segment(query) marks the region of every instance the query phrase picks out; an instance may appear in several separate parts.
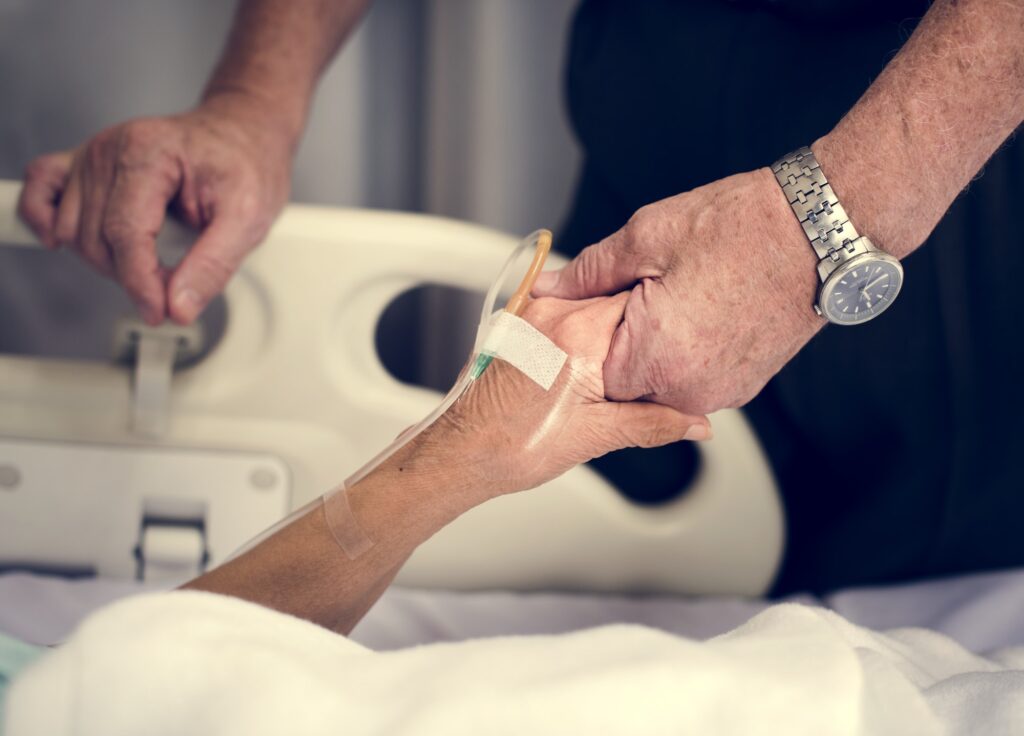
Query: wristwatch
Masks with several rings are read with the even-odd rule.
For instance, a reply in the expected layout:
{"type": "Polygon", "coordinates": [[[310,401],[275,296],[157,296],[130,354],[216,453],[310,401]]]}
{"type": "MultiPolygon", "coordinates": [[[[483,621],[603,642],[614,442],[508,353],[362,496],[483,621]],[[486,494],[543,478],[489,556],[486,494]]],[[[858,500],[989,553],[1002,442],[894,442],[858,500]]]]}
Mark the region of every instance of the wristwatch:
{"type": "Polygon", "coordinates": [[[852,325],[869,321],[883,312],[894,302],[902,287],[903,269],[899,260],[876,247],[867,237],[858,234],[821,170],[813,152],[807,147],[803,147],[775,162],[771,168],[819,260],[818,273],[821,283],[814,310],[833,324],[852,325]]]}

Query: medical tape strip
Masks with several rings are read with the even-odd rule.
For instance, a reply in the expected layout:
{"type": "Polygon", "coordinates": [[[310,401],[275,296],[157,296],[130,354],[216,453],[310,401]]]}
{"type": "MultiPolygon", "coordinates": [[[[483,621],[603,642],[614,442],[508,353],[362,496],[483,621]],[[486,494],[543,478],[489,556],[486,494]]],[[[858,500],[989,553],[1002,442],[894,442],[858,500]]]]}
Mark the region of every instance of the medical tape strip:
{"type": "MultiPolygon", "coordinates": [[[[493,314],[487,325],[488,329],[479,333],[477,352],[508,362],[545,390],[549,390],[558,376],[567,359],[567,354],[542,333],[524,320],[503,310],[493,314]]],[[[351,560],[355,560],[373,547],[374,543],[358,520],[350,504],[347,486],[342,486],[322,496],[322,504],[328,528],[339,546],[351,560]]]]}
{"type": "Polygon", "coordinates": [[[494,313],[489,322],[489,329],[479,348],[479,352],[508,362],[546,391],[550,389],[566,361],[567,355],[546,336],[525,320],[502,310],[494,313]]]}
{"type": "Polygon", "coordinates": [[[365,531],[357,519],[350,505],[347,488],[343,486],[323,496],[323,509],[327,525],[332,535],[340,547],[351,560],[355,560],[374,546],[374,542],[365,531]]]}

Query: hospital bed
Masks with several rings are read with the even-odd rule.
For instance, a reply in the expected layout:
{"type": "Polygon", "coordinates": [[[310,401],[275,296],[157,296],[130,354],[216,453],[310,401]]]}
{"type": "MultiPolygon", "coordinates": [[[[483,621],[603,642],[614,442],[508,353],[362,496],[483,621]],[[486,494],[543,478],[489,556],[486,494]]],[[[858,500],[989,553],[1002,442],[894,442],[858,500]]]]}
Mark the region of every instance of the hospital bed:
{"type": "MultiPolygon", "coordinates": [[[[518,239],[457,221],[417,215],[291,206],[225,292],[228,321],[221,336],[170,326],[150,329],[129,316],[111,329],[111,360],[89,361],[0,354],[0,631],[36,644],[63,641],[90,612],[145,590],[162,590],[217,564],[261,530],[333,486],[436,405],[440,393],[397,381],[382,363],[374,337],[390,304],[425,283],[482,293],[518,239]]],[[[558,634],[606,624],[635,623],[700,640],[737,628],[770,604],[761,598],[779,565],[784,531],[777,490],[755,437],[739,411],[714,414],[715,440],[699,445],[699,472],[677,499],[653,508],[634,505],[588,467],[579,467],[539,489],[501,498],[469,512],[421,547],[350,639],[379,651],[446,641],[487,648],[486,662],[527,662],[492,637],[513,634],[558,634]]],[[[855,623],[876,629],[924,625],[978,652],[1001,650],[991,661],[967,662],[933,632],[906,632],[898,645],[861,633],[834,658],[849,669],[845,692],[850,703],[866,702],[862,684],[886,676],[879,653],[891,655],[911,680],[921,677],[920,692],[881,683],[881,709],[899,734],[921,725],[921,712],[894,716],[907,702],[927,703],[955,733],[974,733],[974,726],[1020,724],[1011,709],[1024,690],[1023,650],[1024,573],[1020,570],[790,600],[830,608],[855,623]],[[925,654],[939,662],[939,686],[922,675],[925,654]],[[869,668],[853,666],[867,651],[869,668]]],[[[817,707],[841,732],[857,711],[832,696],[803,701],[821,671],[787,694],[789,661],[836,648],[802,636],[814,619],[785,606],[765,614],[795,616],[786,632],[794,647],[781,651],[764,679],[736,692],[773,637],[746,626],[747,648],[734,636],[718,647],[743,652],[750,663],[709,678],[697,663],[693,687],[670,688],[659,709],[712,703],[701,731],[713,730],[729,714],[742,714],[758,696],[770,705],[780,684],[794,715],[817,707]]],[[[0,247],[35,248],[34,240],[13,216],[18,184],[0,181],[0,247]]],[[[172,667],[166,684],[172,691],[197,678],[207,687],[232,689],[212,676],[224,669],[213,649],[188,679],[172,667]]],[[[524,694],[574,693],[582,676],[573,671],[568,686],[556,677],[508,695],[518,713],[524,694]]],[[[622,691],[639,676],[627,661],[606,673],[608,702],[619,710],[622,691]]],[[[460,668],[433,669],[430,681],[406,679],[401,690],[421,704],[434,704],[433,680],[460,668]]],[[[120,690],[84,676],[78,686],[114,692],[106,706],[120,715],[127,709],[120,690]]],[[[675,678],[705,652],[695,649],[660,669],[663,679],[675,678]]],[[[139,671],[120,662],[142,680],[174,659],[158,648],[139,671]]],[[[172,225],[162,236],[165,248],[186,247],[191,234],[172,225]]],[[[55,707],[49,686],[31,719],[75,710],[55,707]]],[[[82,630],[63,648],[71,661],[106,663],[101,657],[76,658],[82,630]]],[[[648,635],[617,627],[588,633],[592,642],[604,636],[648,635]]],[[[133,705],[143,712],[162,703],[159,687],[133,705]]],[[[563,703],[550,699],[542,719],[562,718],[563,703]]],[[[138,622],[103,642],[148,633],[138,622]]],[[[274,629],[274,651],[285,652],[304,637],[281,640],[274,629]]],[[[193,631],[188,617],[172,643],[177,650],[193,631]]],[[[469,667],[461,680],[467,688],[488,673],[469,667]]],[[[785,718],[762,723],[772,732],[791,732],[785,718]]],[[[165,642],[165,622],[150,627],[151,641],[165,642]]],[[[562,650],[573,637],[547,639],[542,647],[562,650]]],[[[362,690],[346,691],[365,713],[362,690]]],[[[117,616],[116,605],[88,619],[117,616]]],[[[827,616],[825,631],[843,631],[827,616]]]]}
{"type": "MultiPolygon", "coordinates": [[[[434,284],[483,293],[518,239],[486,228],[431,216],[290,205],[226,290],[227,329],[200,361],[181,367],[179,358],[203,351],[201,331],[168,325],[153,329],[127,318],[110,337],[120,361],[95,362],[0,355],[0,567],[7,570],[49,571],[108,580],[180,580],[221,562],[239,546],[290,511],[330,489],[438,403],[439,393],[399,382],[382,365],[373,339],[382,315],[395,298],[420,285],[434,284]]],[[[784,532],[777,490],[755,436],[738,410],[714,414],[715,440],[700,445],[699,473],[677,499],[653,508],[634,505],[589,468],[581,467],[535,491],[504,497],[473,510],[424,544],[403,569],[396,582],[412,589],[620,592],[759,595],[767,589],[779,563],[784,532]]],[[[0,243],[7,247],[35,248],[35,240],[14,216],[19,184],[4,181],[0,185],[0,243]]],[[[160,237],[165,247],[188,245],[191,233],[170,225],[160,237]]]]}

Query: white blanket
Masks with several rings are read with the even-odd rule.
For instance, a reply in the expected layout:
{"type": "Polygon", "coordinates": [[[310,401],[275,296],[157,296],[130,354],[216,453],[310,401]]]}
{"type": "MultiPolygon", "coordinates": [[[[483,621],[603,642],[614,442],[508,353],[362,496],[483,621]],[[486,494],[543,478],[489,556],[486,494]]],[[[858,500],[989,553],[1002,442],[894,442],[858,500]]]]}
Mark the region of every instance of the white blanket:
{"type": "Polygon", "coordinates": [[[78,734],[401,734],[690,733],[741,734],[995,734],[1024,732],[1024,647],[980,658],[944,636],[918,628],[878,633],[854,626],[830,611],[791,604],[772,607],[728,634],[701,643],[638,626],[610,626],[566,635],[485,639],[377,653],[301,620],[228,598],[193,592],[142,595],[112,604],[88,618],[66,644],[41,659],[15,682],[8,703],[8,736],[78,734]]]}

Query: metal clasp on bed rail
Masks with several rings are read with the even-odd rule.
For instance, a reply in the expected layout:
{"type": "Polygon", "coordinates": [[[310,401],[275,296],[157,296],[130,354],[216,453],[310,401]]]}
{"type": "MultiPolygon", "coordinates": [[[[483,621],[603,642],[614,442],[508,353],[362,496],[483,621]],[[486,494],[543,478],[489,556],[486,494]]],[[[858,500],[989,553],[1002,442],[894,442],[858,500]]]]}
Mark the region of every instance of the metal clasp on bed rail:
{"type": "Polygon", "coordinates": [[[143,581],[187,579],[205,571],[210,559],[207,531],[207,503],[201,499],[182,497],[144,498],[138,542],[134,550],[136,562],[136,579],[143,581]]]}

